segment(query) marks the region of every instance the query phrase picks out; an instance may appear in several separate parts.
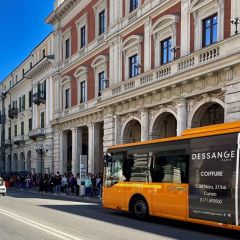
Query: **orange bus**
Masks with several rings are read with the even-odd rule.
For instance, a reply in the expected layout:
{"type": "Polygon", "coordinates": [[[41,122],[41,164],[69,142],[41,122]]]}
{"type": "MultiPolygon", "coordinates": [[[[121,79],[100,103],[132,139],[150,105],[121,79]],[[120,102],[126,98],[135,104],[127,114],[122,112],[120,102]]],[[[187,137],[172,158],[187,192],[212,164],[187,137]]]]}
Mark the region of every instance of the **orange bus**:
{"type": "Polygon", "coordinates": [[[239,155],[240,133],[240,122],[233,122],[185,130],[181,136],[120,145],[109,148],[105,159],[104,188],[103,186],[103,207],[125,211],[132,213],[139,218],[144,218],[149,215],[169,218],[232,229],[240,230],[240,200],[239,155]]]}

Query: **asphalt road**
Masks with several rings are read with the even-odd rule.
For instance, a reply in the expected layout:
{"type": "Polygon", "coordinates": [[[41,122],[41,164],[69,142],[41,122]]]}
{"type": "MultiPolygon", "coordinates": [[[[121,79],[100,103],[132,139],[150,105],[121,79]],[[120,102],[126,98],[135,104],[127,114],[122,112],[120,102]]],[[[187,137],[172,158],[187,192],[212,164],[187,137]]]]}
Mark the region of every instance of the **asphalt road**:
{"type": "Polygon", "coordinates": [[[3,240],[39,240],[65,239],[68,240],[155,240],[170,240],[174,239],[181,240],[227,240],[240,239],[240,233],[198,225],[157,218],[151,218],[147,221],[140,221],[133,218],[128,214],[110,210],[103,209],[100,203],[92,201],[87,201],[61,196],[50,195],[21,191],[9,190],[7,196],[0,196],[0,239],[3,240]]]}

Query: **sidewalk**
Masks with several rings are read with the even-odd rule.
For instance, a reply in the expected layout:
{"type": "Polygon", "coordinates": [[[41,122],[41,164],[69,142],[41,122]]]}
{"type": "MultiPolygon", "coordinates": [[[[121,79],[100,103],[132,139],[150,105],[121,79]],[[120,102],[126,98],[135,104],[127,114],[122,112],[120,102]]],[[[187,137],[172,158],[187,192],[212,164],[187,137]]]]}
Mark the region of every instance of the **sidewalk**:
{"type": "Polygon", "coordinates": [[[11,187],[7,189],[20,192],[29,192],[46,196],[50,196],[52,197],[66,199],[70,200],[70,199],[79,201],[92,202],[101,204],[102,200],[96,196],[90,197],[81,196],[81,197],[74,194],[53,194],[49,192],[45,193],[46,192],[39,192],[38,190],[30,188],[26,190],[27,189],[23,189],[11,187]]]}

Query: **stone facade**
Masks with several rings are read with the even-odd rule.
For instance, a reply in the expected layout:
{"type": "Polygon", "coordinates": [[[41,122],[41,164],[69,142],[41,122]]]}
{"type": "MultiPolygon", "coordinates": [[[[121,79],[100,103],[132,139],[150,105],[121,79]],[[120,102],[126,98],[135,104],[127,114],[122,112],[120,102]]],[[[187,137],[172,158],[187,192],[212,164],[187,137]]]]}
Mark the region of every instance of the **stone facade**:
{"type": "MultiPolygon", "coordinates": [[[[80,170],[80,156],[87,155],[88,163],[86,167],[88,172],[95,173],[103,170],[103,158],[108,146],[124,143],[180,135],[184,129],[219,123],[240,120],[240,111],[239,107],[240,95],[240,35],[235,35],[230,20],[240,12],[240,6],[237,0],[213,0],[209,1],[191,0],[151,0],[139,1],[139,5],[134,11],[129,12],[129,0],[116,1],[98,0],[87,1],[73,0],[66,0],[61,2],[56,1],[56,9],[47,17],[46,22],[54,27],[53,37],[54,61],[44,77],[48,79],[48,91],[53,94],[54,98],[47,101],[46,106],[48,113],[47,128],[49,133],[44,140],[54,147],[47,153],[45,157],[51,171],[63,173],[69,171],[76,175],[80,170]],[[202,46],[203,39],[202,24],[205,19],[214,15],[218,18],[217,32],[217,41],[206,47],[202,46]],[[171,60],[166,64],[161,63],[162,50],[161,45],[164,40],[169,38],[172,42],[171,60]],[[130,77],[130,57],[137,55],[137,74],[130,77]],[[105,30],[99,35],[99,15],[103,11],[105,15],[105,30]],[[84,26],[86,31],[85,45],[81,48],[81,36],[84,26]]],[[[41,81],[36,76],[32,83],[41,81]]]]}

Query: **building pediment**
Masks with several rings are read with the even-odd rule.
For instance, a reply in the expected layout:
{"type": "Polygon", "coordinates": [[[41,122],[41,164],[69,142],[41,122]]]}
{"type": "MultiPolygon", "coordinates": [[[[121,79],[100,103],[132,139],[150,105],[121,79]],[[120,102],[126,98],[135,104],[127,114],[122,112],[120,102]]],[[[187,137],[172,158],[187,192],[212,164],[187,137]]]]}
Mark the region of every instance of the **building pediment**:
{"type": "Polygon", "coordinates": [[[191,10],[192,12],[197,10],[202,7],[216,0],[193,0],[191,4],[191,10]]]}

